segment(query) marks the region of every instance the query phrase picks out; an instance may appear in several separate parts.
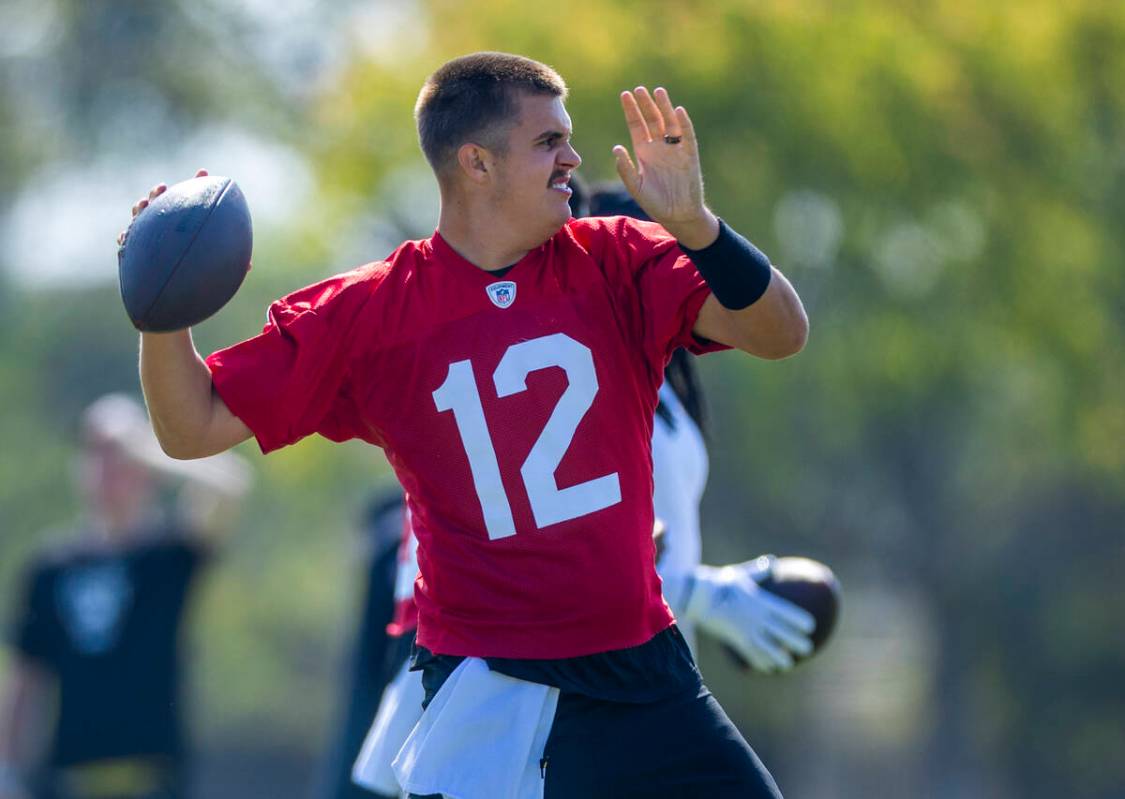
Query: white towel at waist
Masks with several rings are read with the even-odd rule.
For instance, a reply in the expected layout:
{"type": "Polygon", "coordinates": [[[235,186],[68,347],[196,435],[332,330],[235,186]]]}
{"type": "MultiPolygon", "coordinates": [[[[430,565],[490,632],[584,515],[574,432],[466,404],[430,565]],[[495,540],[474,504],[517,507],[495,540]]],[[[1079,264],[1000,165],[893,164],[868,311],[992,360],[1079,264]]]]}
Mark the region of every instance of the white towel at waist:
{"type": "Polygon", "coordinates": [[[358,785],[374,792],[386,795],[397,795],[401,789],[392,767],[392,762],[422,715],[422,705],[424,694],[420,671],[409,671],[410,663],[408,659],[386,688],[377,713],[353,767],[352,778],[358,785]]]}
{"type": "Polygon", "coordinates": [[[431,702],[392,764],[403,790],[418,794],[442,794],[451,799],[542,799],[544,784],[539,765],[556,712],[559,689],[509,677],[489,670],[484,660],[467,657],[452,673],[431,702]]]}

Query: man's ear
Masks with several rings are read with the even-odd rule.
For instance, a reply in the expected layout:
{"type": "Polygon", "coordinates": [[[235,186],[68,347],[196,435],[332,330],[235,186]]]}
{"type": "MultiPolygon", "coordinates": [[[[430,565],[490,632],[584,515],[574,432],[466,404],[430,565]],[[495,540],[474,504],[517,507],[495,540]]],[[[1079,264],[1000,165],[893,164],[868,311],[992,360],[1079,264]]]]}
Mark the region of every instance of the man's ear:
{"type": "Polygon", "coordinates": [[[475,183],[484,183],[491,179],[495,162],[491,152],[486,148],[476,143],[465,143],[457,151],[458,165],[462,173],[470,180],[475,183]]]}

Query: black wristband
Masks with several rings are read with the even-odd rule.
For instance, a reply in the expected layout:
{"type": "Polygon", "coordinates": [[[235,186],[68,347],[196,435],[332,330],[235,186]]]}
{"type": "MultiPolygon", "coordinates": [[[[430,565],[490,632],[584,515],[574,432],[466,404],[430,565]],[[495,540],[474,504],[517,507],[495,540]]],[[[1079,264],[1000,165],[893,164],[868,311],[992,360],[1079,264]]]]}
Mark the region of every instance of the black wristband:
{"type": "Polygon", "coordinates": [[[694,264],[721,305],[730,310],[741,310],[755,303],[767,290],[772,274],[772,270],[769,259],[744,237],[732,229],[720,218],[718,238],[710,245],[700,250],[691,250],[680,243],[680,248],[694,264]]]}

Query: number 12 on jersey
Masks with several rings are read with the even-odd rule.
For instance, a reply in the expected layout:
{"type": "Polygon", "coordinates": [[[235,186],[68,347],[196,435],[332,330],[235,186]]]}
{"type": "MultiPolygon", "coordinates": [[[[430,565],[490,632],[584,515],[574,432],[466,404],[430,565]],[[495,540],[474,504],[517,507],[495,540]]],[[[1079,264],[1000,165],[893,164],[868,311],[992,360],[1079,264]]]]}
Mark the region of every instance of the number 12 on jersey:
{"type": "MultiPolygon", "coordinates": [[[[559,490],[554,474],[570,446],[578,426],[597,394],[598,383],[592,355],[588,347],[564,334],[558,333],[515,344],[507,349],[492,376],[499,399],[527,390],[526,379],[531,372],[552,367],[563,368],[569,383],[520,469],[536,524],[540,528],[596,512],[622,501],[618,474],[614,472],[559,490]]],[[[515,535],[515,525],[470,360],[451,362],[445,382],[432,393],[438,412],[452,411],[466,455],[490,540],[515,535]]]]}

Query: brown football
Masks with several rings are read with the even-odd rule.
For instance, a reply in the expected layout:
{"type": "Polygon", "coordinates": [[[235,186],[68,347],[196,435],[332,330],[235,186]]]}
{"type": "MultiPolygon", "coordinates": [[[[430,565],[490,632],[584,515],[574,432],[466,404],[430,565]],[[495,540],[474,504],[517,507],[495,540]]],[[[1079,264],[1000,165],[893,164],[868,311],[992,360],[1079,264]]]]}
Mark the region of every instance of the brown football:
{"type": "Polygon", "coordinates": [[[788,556],[776,558],[771,567],[758,581],[761,587],[803,608],[813,615],[816,621],[816,626],[811,636],[814,647],[813,654],[821,649],[835,628],[841,605],[841,591],[839,582],[832,570],[824,563],[805,557],[788,556]]]}

